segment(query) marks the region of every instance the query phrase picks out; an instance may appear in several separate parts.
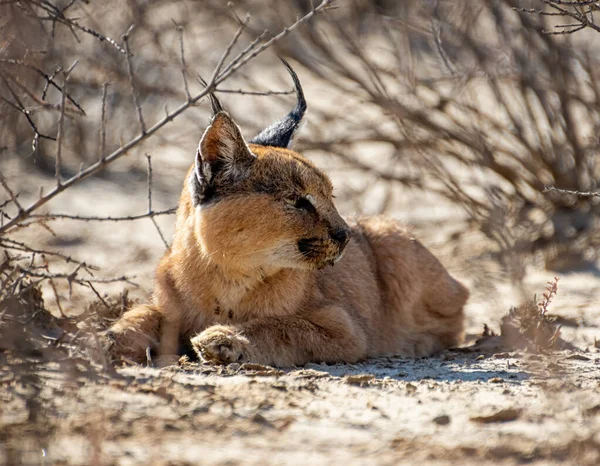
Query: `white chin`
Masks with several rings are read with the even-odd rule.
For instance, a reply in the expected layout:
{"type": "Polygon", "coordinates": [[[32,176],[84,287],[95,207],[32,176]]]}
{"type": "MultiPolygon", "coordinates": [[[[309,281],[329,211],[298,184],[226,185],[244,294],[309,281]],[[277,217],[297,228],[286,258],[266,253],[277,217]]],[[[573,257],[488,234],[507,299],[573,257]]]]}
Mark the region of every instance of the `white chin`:
{"type": "Polygon", "coordinates": [[[342,258],[344,256],[345,250],[345,248],[334,260],[335,263],[339,262],[342,258]]]}

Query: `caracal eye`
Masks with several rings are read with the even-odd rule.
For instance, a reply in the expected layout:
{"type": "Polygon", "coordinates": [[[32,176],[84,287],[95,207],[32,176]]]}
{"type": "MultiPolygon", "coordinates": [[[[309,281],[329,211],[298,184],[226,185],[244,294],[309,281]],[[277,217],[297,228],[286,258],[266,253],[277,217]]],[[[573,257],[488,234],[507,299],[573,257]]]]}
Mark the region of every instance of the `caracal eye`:
{"type": "Polygon", "coordinates": [[[314,204],[314,198],[310,195],[302,196],[298,195],[294,195],[289,197],[285,199],[285,202],[294,207],[295,209],[302,210],[313,213],[317,211],[314,204]]]}

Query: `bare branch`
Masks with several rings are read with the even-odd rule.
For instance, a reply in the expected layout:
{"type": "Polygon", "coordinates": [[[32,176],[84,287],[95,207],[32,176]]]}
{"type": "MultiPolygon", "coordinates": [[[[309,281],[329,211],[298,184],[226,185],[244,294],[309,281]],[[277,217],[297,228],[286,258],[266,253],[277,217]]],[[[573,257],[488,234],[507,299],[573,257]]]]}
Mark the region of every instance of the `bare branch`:
{"type": "Polygon", "coordinates": [[[590,191],[585,192],[574,190],[569,190],[557,188],[553,186],[545,186],[542,192],[544,193],[553,192],[557,192],[561,194],[566,194],[575,195],[579,197],[600,197],[600,192],[596,192],[590,191]]]}
{"type": "MultiPolygon", "coordinates": [[[[318,6],[312,9],[306,14],[298,19],[298,20],[288,27],[283,28],[281,32],[271,38],[260,46],[256,48],[250,53],[246,55],[245,51],[238,55],[222,73],[215,80],[215,84],[219,83],[228,77],[241,67],[278,41],[282,39],[317,14],[326,11],[333,6],[334,0],[323,0],[318,6]]],[[[209,88],[211,85],[211,81],[208,82],[209,88]]]]}
{"type": "Polygon", "coordinates": [[[250,91],[239,89],[217,89],[213,92],[218,93],[223,93],[243,95],[260,96],[267,96],[286,95],[290,95],[295,93],[294,89],[286,91],[250,91]]]}
{"type": "Polygon", "coordinates": [[[38,7],[49,14],[47,17],[42,17],[38,16],[39,19],[45,19],[53,21],[53,29],[56,22],[63,24],[69,28],[75,37],[76,37],[74,29],[78,29],[83,32],[92,36],[102,42],[107,42],[119,51],[124,54],[126,53],[113,39],[87,27],[79,25],[76,21],[67,18],[63,15],[67,8],[71,6],[74,2],[72,2],[65,7],[61,9],[49,2],[44,0],[39,1],[33,0],[29,0],[30,3],[38,7]]]}
{"type": "Polygon", "coordinates": [[[33,277],[47,279],[65,279],[70,283],[76,283],[84,286],[88,283],[100,283],[105,284],[119,282],[125,282],[136,287],[138,285],[132,281],[133,277],[124,276],[112,278],[78,278],[77,275],[82,267],[78,266],[72,273],[46,273],[34,272],[29,269],[21,267],[18,270],[27,275],[33,277]]]}
{"type": "Polygon", "coordinates": [[[62,143],[64,131],[64,124],[65,108],[67,88],[69,78],[72,71],[77,66],[78,60],[75,61],[64,73],[63,91],[61,95],[60,113],[58,125],[57,140],[57,150],[55,162],[55,177],[57,185],[61,186],[61,175],[62,153],[62,143]]]}
{"type": "Polygon", "coordinates": [[[101,117],[100,138],[99,161],[102,162],[104,161],[106,141],[106,106],[107,90],[110,83],[104,83],[102,88],[101,107],[101,117]]]}
{"type": "Polygon", "coordinates": [[[35,143],[41,138],[52,140],[56,140],[54,137],[48,136],[40,133],[35,123],[30,115],[31,112],[25,107],[21,100],[12,88],[12,87],[8,82],[4,74],[0,70],[0,77],[3,81],[12,97],[16,103],[14,103],[7,99],[3,97],[0,98],[12,107],[23,114],[26,118],[34,132],[34,142],[32,145],[35,151],[35,143]]]}
{"type": "Polygon", "coordinates": [[[0,237],[0,244],[4,249],[15,250],[40,255],[46,255],[56,257],[63,260],[67,263],[84,264],[87,270],[100,270],[97,266],[76,260],[71,257],[58,252],[34,248],[24,243],[5,237],[0,237]]]}
{"type": "Polygon", "coordinates": [[[550,31],[544,30],[543,33],[550,35],[559,35],[572,34],[586,28],[590,28],[600,32],[600,26],[596,25],[593,19],[593,11],[600,9],[600,2],[588,0],[575,1],[557,0],[538,0],[542,3],[555,11],[549,12],[544,10],[538,9],[513,8],[514,10],[530,14],[536,14],[540,16],[560,16],[566,18],[570,18],[576,21],[575,23],[553,25],[558,31],[550,31]]]}
{"type": "Polygon", "coordinates": [[[185,94],[186,92],[186,97],[188,101],[191,99],[191,95],[189,89],[187,78],[187,74],[184,49],[184,45],[183,38],[184,28],[173,21],[177,30],[179,34],[180,55],[181,65],[181,72],[184,84],[185,94]]]}
{"type": "Polygon", "coordinates": [[[147,159],[148,169],[147,181],[148,193],[148,210],[147,215],[150,219],[154,225],[157,231],[167,250],[170,248],[170,247],[153,215],[152,202],[152,172],[152,168],[151,157],[149,154],[145,154],[147,159]]]}
{"type": "Polygon", "coordinates": [[[132,89],[133,101],[137,112],[139,125],[141,130],[142,135],[146,134],[146,126],[144,121],[141,107],[139,102],[139,98],[135,84],[134,74],[133,69],[131,57],[132,57],[129,46],[129,36],[133,31],[135,26],[131,25],[127,31],[122,37],[124,44],[126,52],[126,59],[128,68],[130,83],[132,89]]]}
{"type": "Polygon", "coordinates": [[[63,214],[59,213],[55,214],[32,214],[27,218],[34,219],[40,219],[44,221],[59,220],[69,220],[89,222],[111,222],[132,221],[159,216],[176,214],[177,207],[172,207],[172,208],[159,211],[154,211],[137,215],[115,217],[109,216],[83,216],[68,214],[63,214]]]}
{"type": "MultiPolygon", "coordinates": [[[[11,65],[24,67],[34,71],[45,79],[44,88],[42,92],[42,100],[45,101],[47,92],[50,86],[63,93],[63,88],[54,81],[55,76],[63,69],[59,67],[50,75],[49,75],[39,68],[22,60],[0,58],[0,63],[3,63],[11,65]]],[[[67,98],[80,113],[81,115],[85,115],[86,113],[80,105],[67,93],[67,98]]]]}
{"type": "Polygon", "coordinates": [[[213,74],[210,79],[209,84],[213,84],[217,76],[218,76],[225,61],[229,55],[233,47],[237,42],[241,34],[250,20],[250,16],[251,15],[247,14],[246,18],[240,25],[238,29],[230,42],[221,56],[214,70],[213,74]]]}
{"type": "Polygon", "coordinates": [[[17,197],[8,185],[2,173],[0,171],[0,183],[9,195],[10,199],[16,207],[19,213],[24,211],[17,198],[17,197]]]}

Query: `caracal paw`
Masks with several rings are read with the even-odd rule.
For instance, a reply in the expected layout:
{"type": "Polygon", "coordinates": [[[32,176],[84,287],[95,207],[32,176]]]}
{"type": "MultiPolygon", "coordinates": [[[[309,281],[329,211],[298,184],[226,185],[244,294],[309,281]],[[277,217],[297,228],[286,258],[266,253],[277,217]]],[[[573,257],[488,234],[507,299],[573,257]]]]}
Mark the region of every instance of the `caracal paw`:
{"type": "Polygon", "coordinates": [[[247,362],[249,355],[249,341],[236,329],[230,326],[216,325],[210,327],[191,339],[192,346],[200,358],[207,362],[219,364],[228,364],[236,362],[247,362]]]}

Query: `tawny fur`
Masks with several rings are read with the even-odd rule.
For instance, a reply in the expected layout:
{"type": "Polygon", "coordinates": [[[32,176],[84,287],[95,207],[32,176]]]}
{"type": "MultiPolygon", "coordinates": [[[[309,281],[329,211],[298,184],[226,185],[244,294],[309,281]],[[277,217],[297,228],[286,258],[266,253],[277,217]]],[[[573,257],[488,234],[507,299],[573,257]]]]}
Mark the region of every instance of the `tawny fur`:
{"type": "MultiPolygon", "coordinates": [[[[384,217],[363,218],[350,225],[351,238],[347,245],[330,241],[330,232],[348,228],[333,204],[331,181],[310,162],[292,150],[252,145],[246,146],[232,127],[223,133],[223,125],[233,124],[228,117],[217,117],[200,144],[203,151],[248,151],[237,173],[231,165],[229,172],[214,180],[221,183],[221,197],[214,202],[195,206],[188,186],[184,188],[179,204],[175,236],[171,248],[162,259],[157,269],[155,289],[151,304],[139,306],[126,313],[110,330],[113,355],[144,362],[147,346],[159,352],[162,362],[175,361],[178,345],[190,340],[195,350],[205,360],[220,363],[247,361],[280,366],[301,365],[310,362],[354,362],[372,356],[391,354],[413,357],[426,356],[461,342],[463,331],[463,307],[468,297],[467,289],[450,276],[441,263],[398,222],[384,217]],[[317,212],[297,212],[289,204],[289,197],[299,195],[309,198],[317,212]],[[309,257],[301,257],[297,249],[297,240],[316,237],[315,253],[309,257]]],[[[188,182],[195,176],[193,167],[188,174],[188,182]]]]}

